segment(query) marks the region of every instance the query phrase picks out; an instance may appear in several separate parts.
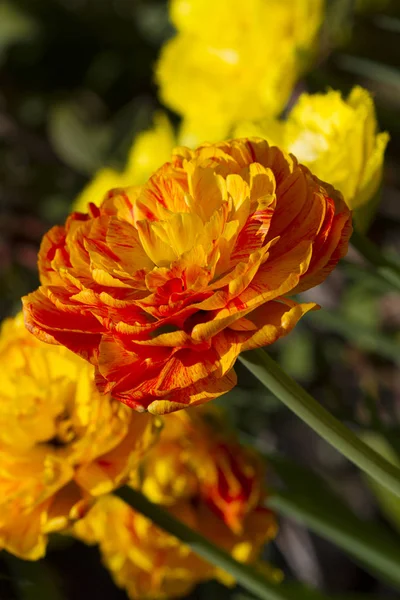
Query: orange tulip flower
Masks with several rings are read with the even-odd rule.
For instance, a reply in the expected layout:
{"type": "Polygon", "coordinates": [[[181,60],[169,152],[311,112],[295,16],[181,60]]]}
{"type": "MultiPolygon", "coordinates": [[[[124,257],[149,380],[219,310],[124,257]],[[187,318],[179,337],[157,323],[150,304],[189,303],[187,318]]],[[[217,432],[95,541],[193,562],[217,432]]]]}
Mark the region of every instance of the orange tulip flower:
{"type": "Polygon", "coordinates": [[[315,303],[298,303],[287,297],[321,283],[346,252],[351,229],[350,213],[339,192],[316,178],[293,157],[257,137],[201,146],[193,151],[183,147],[175,149],[170,163],[163,165],[143,186],[111,190],[99,208],[90,204],[89,214],[72,213],[63,227],[54,227],[44,238],[38,258],[42,286],[24,299],[26,326],[41,340],[64,345],[95,365],[97,387],[137,410],[160,414],[203,403],[229,391],[237,383],[233,367],[240,352],[272,343],[289,332],[306,312],[316,307],[315,303]]]}

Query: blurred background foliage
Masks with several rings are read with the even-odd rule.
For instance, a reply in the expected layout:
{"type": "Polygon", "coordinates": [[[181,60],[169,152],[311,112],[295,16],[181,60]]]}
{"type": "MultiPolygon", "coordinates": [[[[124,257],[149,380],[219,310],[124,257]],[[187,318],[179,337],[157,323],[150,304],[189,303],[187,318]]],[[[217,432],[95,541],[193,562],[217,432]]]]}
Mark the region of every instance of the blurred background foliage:
{"type": "MultiPolygon", "coordinates": [[[[161,44],[173,34],[166,2],[162,0],[0,0],[0,318],[18,311],[20,297],[37,286],[36,255],[42,234],[52,225],[64,220],[76,195],[100,166],[122,167],[134,135],[150,126],[158,102],[152,72],[161,44]]],[[[283,367],[343,421],[362,435],[369,443],[396,463],[400,455],[400,297],[384,283],[369,273],[354,250],[342,265],[312,296],[325,310],[309,315],[287,339],[275,344],[273,351],[283,367]]],[[[382,248],[396,255],[400,248],[400,0],[330,0],[317,65],[298,85],[291,102],[304,90],[315,92],[331,87],[347,93],[356,82],[374,93],[380,127],[390,132],[380,206],[369,236],[382,248]]],[[[339,501],[361,518],[390,533],[400,529],[400,505],[383,490],[364,481],[355,469],[290,413],[239,365],[239,387],[218,401],[245,439],[267,453],[281,452],[293,462],[324,475],[331,492],[320,501],[336,506],[339,501]]],[[[94,597],[115,600],[126,596],[114,586],[107,572],[100,565],[98,551],[57,537],[47,558],[33,565],[4,555],[1,560],[0,600],[64,600],[94,597]]],[[[356,600],[357,593],[370,592],[374,598],[399,598],[397,591],[374,574],[374,570],[303,526],[301,517],[283,517],[277,542],[268,548],[268,559],[293,578],[341,597],[356,600]]],[[[199,587],[190,598],[201,600],[245,600],[246,596],[212,583],[199,587]]],[[[306,488],[304,473],[291,470],[287,484],[306,488]]],[[[275,463],[274,472],[285,480],[275,463]]]]}

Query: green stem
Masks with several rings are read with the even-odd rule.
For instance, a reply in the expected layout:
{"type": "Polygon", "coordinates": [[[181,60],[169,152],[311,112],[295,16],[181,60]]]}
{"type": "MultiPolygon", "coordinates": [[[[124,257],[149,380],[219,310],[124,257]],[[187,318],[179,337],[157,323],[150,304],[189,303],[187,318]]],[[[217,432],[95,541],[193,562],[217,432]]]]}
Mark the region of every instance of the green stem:
{"type": "Polygon", "coordinates": [[[376,480],[400,498],[400,469],[391,464],[369,447],[352,432],[332,415],[288,375],[281,368],[266,352],[260,349],[256,349],[244,353],[238,358],[261,383],[265,385],[271,392],[333,447],[371,477],[376,480]]]}
{"type": "Polygon", "coordinates": [[[381,252],[377,246],[361,233],[355,229],[353,232],[351,239],[351,243],[357,250],[377,271],[381,277],[393,287],[398,290],[400,290],[400,266],[395,262],[381,252]]]}
{"type": "Polygon", "coordinates": [[[378,273],[376,269],[372,269],[368,264],[363,265],[350,262],[347,258],[341,259],[340,266],[341,270],[346,275],[358,282],[362,281],[364,283],[369,285],[372,289],[378,289],[382,294],[393,290],[393,285],[386,280],[382,275],[378,273]]]}
{"type": "Polygon", "coordinates": [[[385,532],[369,522],[364,522],[353,515],[350,511],[336,510],[336,504],[321,506],[313,501],[313,491],[311,488],[308,493],[303,494],[290,491],[273,491],[267,500],[267,506],[279,514],[294,519],[324,538],[341,548],[360,562],[366,565],[367,569],[381,577],[400,588],[400,549],[393,539],[384,535],[385,532]]]}
{"type": "Polygon", "coordinates": [[[266,600],[295,600],[295,595],[268,581],[259,573],[250,566],[235,561],[230,554],[219,548],[207,539],[174,517],[162,507],[151,502],[141,493],[128,487],[124,487],[117,490],[116,494],[134,509],[150,519],[154,523],[168,533],[176,537],[187,545],[197,554],[210,563],[219,567],[233,576],[238,583],[261,599],[266,600]]]}
{"type": "MultiPolygon", "coordinates": [[[[276,453],[266,453],[261,451],[261,455],[265,458],[268,468],[275,473],[283,484],[284,489],[271,489],[266,499],[267,506],[279,514],[296,520],[319,535],[341,548],[379,578],[389,582],[400,589],[400,540],[387,528],[375,522],[361,518],[353,511],[325,478],[313,471],[276,453]]],[[[257,440],[253,439],[250,443],[257,448],[257,440]]]]}

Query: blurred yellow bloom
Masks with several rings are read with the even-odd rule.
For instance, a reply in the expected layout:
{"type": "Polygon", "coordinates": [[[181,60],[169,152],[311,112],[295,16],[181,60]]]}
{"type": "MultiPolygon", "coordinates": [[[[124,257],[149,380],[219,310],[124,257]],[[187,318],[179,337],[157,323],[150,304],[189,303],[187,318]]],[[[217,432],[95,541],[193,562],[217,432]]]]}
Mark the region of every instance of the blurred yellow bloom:
{"type": "Polygon", "coordinates": [[[238,534],[242,532],[245,516],[262,504],[265,494],[263,481],[265,468],[258,454],[240,445],[233,434],[227,431],[223,415],[220,411],[211,405],[178,412],[164,417],[164,426],[158,442],[146,455],[142,465],[142,491],[154,502],[168,505],[199,495],[220,519],[233,531],[238,534]]]}
{"type": "Polygon", "coordinates": [[[131,185],[139,185],[143,183],[165,162],[170,158],[172,148],[175,146],[175,138],[173,129],[166,115],[162,113],[155,113],[153,127],[138,134],[134,140],[127,159],[125,170],[121,172],[110,168],[104,168],[97,172],[93,179],[89,182],[75,201],[73,209],[80,212],[86,212],[88,203],[92,201],[96,206],[100,205],[106,193],[113,188],[123,187],[131,185]]]}
{"type": "Polygon", "coordinates": [[[2,327],[0,339],[1,386],[0,393],[0,548],[27,559],[37,559],[45,553],[47,532],[63,530],[70,521],[80,516],[91,496],[107,493],[127,479],[130,472],[156,437],[155,419],[148,415],[139,415],[108,396],[99,394],[94,385],[92,367],[65,348],[49,345],[39,341],[26,330],[20,313],[15,319],[8,319],[2,327]]]}
{"type": "Polygon", "coordinates": [[[356,209],[367,203],[375,194],[381,182],[384,154],[389,138],[388,133],[378,133],[374,104],[371,94],[357,85],[351,92],[347,99],[343,99],[340,93],[332,90],[322,94],[302,94],[285,122],[267,120],[257,123],[241,123],[236,130],[236,135],[258,135],[294,154],[300,162],[309,167],[311,171],[321,179],[328,182],[341,191],[348,206],[352,209],[356,209]]]}
{"type": "MultiPolygon", "coordinates": [[[[197,467],[198,461],[201,463],[207,441],[202,433],[194,428],[189,432],[196,437],[189,437],[188,433],[191,420],[187,411],[180,411],[163,417],[163,428],[158,442],[147,454],[143,461],[141,468],[141,491],[152,501],[159,504],[170,505],[182,500],[186,500],[199,493],[199,475],[197,467]]],[[[197,414],[198,410],[190,412],[197,414]]]]}
{"type": "MultiPolygon", "coordinates": [[[[136,512],[120,499],[113,496],[102,496],[84,518],[76,522],[74,529],[75,536],[89,544],[98,544],[104,564],[110,571],[117,585],[125,589],[132,600],[150,600],[175,598],[187,595],[200,582],[212,579],[218,579],[228,585],[234,584],[233,578],[213,565],[207,563],[191,551],[189,547],[160,529],[144,516],[136,512]]],[[[259,515],[251,515],[246,521],[246,532],[240,536],[234,536],[229,530],[210,510],[205,504],[200,503],[196,506],[192,503],[182,501],[168,508],[169,512],[189,526],[218,543],[222,547],[231,552],[236,559],[243,562],[253,562],[259,553],[263,543],[268,538],[270,517],[266,511],[259,515]]],[[[280,572],[265,565],[265,572],[271,579],[280,580],[280,572]]]]}
{"type": "MultiPolygon", "coordinates": [[[[234,437],[226,431],[221,413],[207,406],[164,416],[164,425],[159,441],[146,455],[141,467],[141,489],[152,501],[166,505],[169,512],[231,553],[239,561],[252,563],[256,561],[265,542],[273,538],[276,532],[275,516],[263,506],[265,496],[264,483],[264,469],[258,456],[240,446],[234,437]]],[[[200,581],[217,578],[229,585],[234,583],[232,577],[197,557],[188,547],[172,536],[162,531],[146,518],[133,510],[119,498],[109,496],[100,498],[86,516],[74,525],[73,533],[87,543],[98,543],[104,561],[118,585],[126,589],[131,600],[161,599],[186,595],[200,581]]],[[[280,573],[263,564],[270,577],[279,579],[280,573]]]]}
{"type": "Polygon", "coordinates": [[[324,10],[324,0],[294,0],[288,3],[277,0],[220,0],[216,2],[209,0],[171,0],[170,5],[171,18],[178,31],[177,35],[164,46],[156,70],[156,78],[160,86],[160,95],[165,104],[180,114],[184,118],[181,143],[193,147],[204,141],[219,141],[229,136],[235,123],[242,119],[261,119],[265,114],[276,115],[283,109],[297,80],[310,63],[314,53],[324,10]]]}
{"type": "MultiPolygon", "coordinates": [[[[110,571],[117,585],[125,589],[132,600],[153,600],[174,598],[188,594],[197,583],[213,577],[215,569],[199,558],[177,539],[156,527],[150,520],[133,510],[119,498],[110,496],[100,498],[84,519],[77,522],[74,527],[74,534],[88,544],[98,544],[104,564],[110,571]]],[[[181,502],[170,509],[171,513],[191,527],[195,528],[197,524],[195,509],[188,503],[181,502]]]]}

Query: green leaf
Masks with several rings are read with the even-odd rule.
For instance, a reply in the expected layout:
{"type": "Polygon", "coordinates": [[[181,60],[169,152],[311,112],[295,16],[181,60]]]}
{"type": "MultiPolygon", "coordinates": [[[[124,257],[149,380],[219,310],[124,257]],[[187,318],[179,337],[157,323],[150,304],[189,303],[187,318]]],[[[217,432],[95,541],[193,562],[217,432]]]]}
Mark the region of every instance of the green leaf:
{"type": "Polygon", "coordinates": [[[174,30],[169,21],[167,5],[164,3],[148,3],[144,2],[137,5],[135,15],[137,25],[144,37],[154,44],[159,45],[173,35],[174,30]]]}
{"type": "Polygon", "coordinates": [[[351,239],[351,244],[360,254],[392,287],[398,291],[400,291],[400,263],[397,256],[395,259],[387,255],[383,252],[369,239],[362,233],[354,228],[351,239]]]}
{"type": "Polygon", "coordinates": [[[316,590],[310,588],[298,582],[289,582],[284,586],[295,594],[296,592],[296,600],[366,600],[383,600],[380,598],[367,594],[340,594],[326,595],[316,590]]]}
{"type": "MultiPolygon", "coordinates": [[[[284,589],[297,600],[331,600],[331,596],[327,596],[318,591],[300,583],[294,582],[295,583],[290,582],[281,584],[280,587],[284,589]]],[[[232,600],[254,600],[254,597],[247,596],[243,594],[235,594],[232,600]]]]}
{"type": "Polygon", "coordinates": [[[339,67],[345,71],[389,86],[395,89],[396,91],[400,90],[400,70],[394,68],[365,58],[343,54],[338,54],[336,60],[336,62],[339,67]]]}
{"type": "MultiPolygon", "coordinates": [[[[310,588],[303,584],[296,582],[283,583],[281,586],[293,594],[296,600],[382,600],[381,598],[368,594],[354,594],[326,595],[317,590],[310,588]]],[[[254,600],[254,596],[250,596],[240,593],[233,596],[232,600],[254,600]]]]}
{"type": "Polygon", "coordinates": [[[282,341],[279,354],[279,360],[283,369],[288,372],[291,376],[299,379],[302,381],[308,381],[312,380],[315,374],[314,351],[313,338],[309,330],[298,328],[291,333],[291,343],[285,343],[282,341]]]}
{"type": "MultiPolygon", "coordinates": [[[[383,513],[400,533],[400,502],[398,498],[376,482],[370,478],[366,478],[367,483],[374,494],[383,513]]],[[[381,434],[371,431],[362,433],[362,439],[371,447],[395,465],[400,465],[400,462],[396,454],[389,444],[381,434]]]]}
{"type": "Polygon", "coordinates": [[[370,331],[379,331],[380,324],[379,319],[378,301],[381,295],[377,290],[373,291],[370,289],[369,282],[361,279],[351,285],[346,287],[342,296],[340,316],[344,316],[345,320],[358,325],[370,331]]]}
{"type": "Polygon", "coordinates": [[[267,501],[269,507],[281,514],[295,519],[326,539],[334,543],[364,565],[370,571],[400,588],[400,541],[379,525],[359,518],[330,487],[324,479],[311,471],[287,460],[281,456],[267,455],[267,461],[282,480],[287,489],[283,491],[273,490],[267,501]]]}
{"type": "Polygon", "coordinates": [[[386,31],[396,33],[400,33],[400,19],[392,16],[381,14],[383,15],[377,15],[374,20],[374,24],[378,27],[386,31]]]}
{"type": "Polygon", "coordinates": [[[349,41],[352,32],[354,17],[354,11],[353,0],[333,0],[327,3],[326,8],[326,16],[324,22],[324,29],[327,33],[328,39],[331,40],[331,45],[336,46],[342,45],[349,41]]]}
{"type": "Polygon", "coordinates": [[[77,104],[67,102],[55,106],[50,112],[49,123],[49,134],[56,152],[65,163],[75,170],[86,175],[91,175],[97,170],[104,166],[106,152],[110,142],[111,132],[109,126],[95,126],[88,123],[77,104]]]}
{"type": "Polygon", "coordinates": [[[324,330],[337,333],[361,349],[372,352],[389,360],[397,362],[400,360],[400,341],[387,335],[358,323],[339,312],[333,312],[326,310],[319,311],[321,312],[310,313],[307,317],[309,321],[324,330]]]}
{"type": "Polygon", "coordinates": [[[283,587],[269,581],[259,572],[249,565],[238,563],[231,555],[215,545],[209,540],[174,517],[165,508],[151,502],[139,492],[126,486],[117,490],[116,494],[135,510],[147,517],[156,525],[185,543],[197,554],[210,563],[217,566],[233,576],[235,580],[256,597],[265,600],[297,600],[297,596],[283,587]]]}
{"type": "Polygon", "coordinates": [[[343,258],[339,265],[340,270],[353,281],[356,282],[362,282],[366,290],[382,295],[393,291],[393,286],[388,282],[374,269],[360,264],[353,263],[343,258]]]}
{"type": "Polygon", "coordinates": [[[38,27],[36,22],[13,3],[5,0],[3,1],[0,0],[0,62],[1,62],[8,47],[14,44],[28,41],[34,37],[38,31],[38,27]]]}
{"type": "Polygon", "coordinates": [[[400,470],[369,447],[353,432],[337,419],[294,380],[282,370],[278,364],[263,349],[256,349],[242,353],[239,357],[240,362],[268,389],[287,407],[334,448],[364,472],[375,479],[394,493],[400,498],[400,470]]]}

